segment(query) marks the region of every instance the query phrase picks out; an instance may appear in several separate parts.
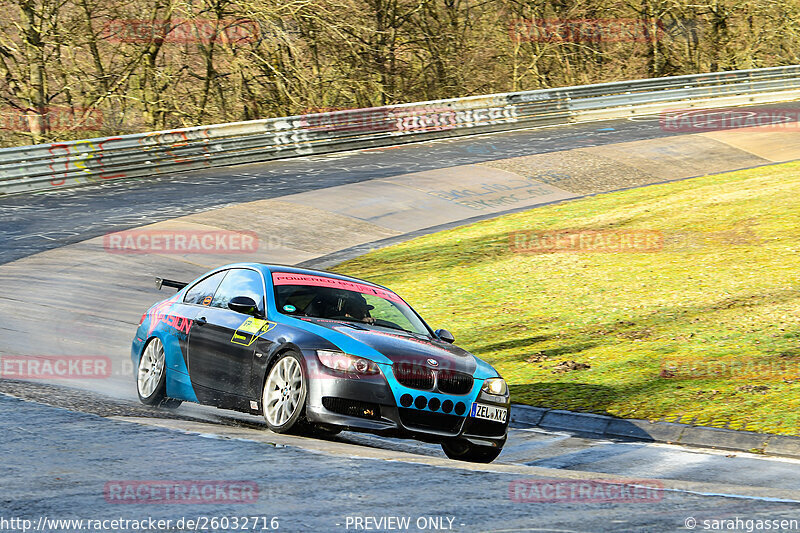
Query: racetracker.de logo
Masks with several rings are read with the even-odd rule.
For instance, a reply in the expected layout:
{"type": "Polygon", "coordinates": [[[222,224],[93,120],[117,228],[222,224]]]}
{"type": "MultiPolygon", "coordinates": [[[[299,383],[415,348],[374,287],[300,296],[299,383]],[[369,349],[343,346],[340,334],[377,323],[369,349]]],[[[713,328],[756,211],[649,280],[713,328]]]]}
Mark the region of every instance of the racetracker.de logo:
{"type": "Polygon", "coordinates": [[[129,230],[105,234],[103,240],[104,249],[109,253],[124,254],[188,254],[192,253],[211,254],[223,254],[252,253],[258,251],[258,237],[254,232],[246,231],[242,232],[222,230],[214,231],[186,230],[129,230]]]}
{"type": "Polygon", "coordinates": [[[111,358],[104,356],[28,356],[16,355],[0,357],[0,377],[7,379],[102,379],[110,377],[112,370],[111,358]]]}
{"type": "Polygon", "coordinates": [[[560,502],[587,503],[621,502],[640,503],[649,503],[661,501],[663,497],[663,485],[657,480],[628,480],[622,481],[600,480],[529,480],[523,479],[510,482],[509,487],[509,498],[516,503],[556,503],[560,502]]]}
{"type": "Polygon", "coordinates": [[[509,233],[509,246],[512,252],[519,253],[636,253],[656,252],[662,250],[664,246],[664,238],[661,232],[656,230],[553,230],[551,231],[518,231],[509,233]]]}
{"type": "Polygon", "coordinates": [[[317,132],[385,132],[394,131],[395,123],[390,108],[384,107],[375,107],[377,108],[346,110],[316,111],[313,114],[308,114],[300,118],[299,126],[317,132]]]}
{"type": "Polygon", "coordinates": [[[50,106],[38,110],[34,109],[0,108],[0,130],[5,130],[21,132],[30,132],[32,124],[41,118],[46,125],[48,130],[61,131],[93,131],[102,129],[104,122],[104,115],[99,109],[62,106],[50,106]]]}
{"type": "Polygon", "coordinates": [[[661,111],[659,119],[661,130],[669,132],[687,132],[691,133],[717,131],[742,128],[757,127],[764,129],[784,131],[800,131],[800,110],[796,109],[778,108],[780,109],[747,110],[737,109],[676,109],[661,111]]]}
{"type": "Polygon", "coordinates": [[[105,483],[104,488],[104,498],[107,503],[120,504],[206,504],[210,503],[245,504],[258,502],[259,490],[257,483],[250,481],[210,480],[118,480],[105,483]]]}
{"type": "Polygon", "coordinates": [[[745,381],[750,386],[754,380],[776,380],[781,379],[788,383],[796,381],[800,375],[800,361],[783,360],[777,361],[737,360],[706,360],[699,358],[683,357],[685,358],[671,358],[662,360],[659,377],[676,380],[687,379],[735,379],[745,381]]]}
{"type": "Polygon", "coordinates": [[[650,42],[661,39],[664,34],[663,25],[659,19],[650,22],[638,19],[612,18],[597,18],[593,19],[515,19],[509,23],[509,33],[513,42],[571,42],[575,43],[626,42],[650,42]]]}

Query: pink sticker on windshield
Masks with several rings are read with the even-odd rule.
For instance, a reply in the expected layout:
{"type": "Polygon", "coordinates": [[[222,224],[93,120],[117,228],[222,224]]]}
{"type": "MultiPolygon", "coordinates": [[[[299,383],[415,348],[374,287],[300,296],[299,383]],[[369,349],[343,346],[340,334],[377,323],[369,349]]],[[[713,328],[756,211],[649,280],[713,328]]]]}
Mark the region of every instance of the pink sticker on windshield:
{"type": "Polygon", "coordinates": [[[367,294],[374,295],[390,301],[405,303],[403,299],[391,291],[356,282],[321,276],[280,272],[273,272],[272,275],[274,285],[291,285],[316,286],[336,288],[367,294]]]}

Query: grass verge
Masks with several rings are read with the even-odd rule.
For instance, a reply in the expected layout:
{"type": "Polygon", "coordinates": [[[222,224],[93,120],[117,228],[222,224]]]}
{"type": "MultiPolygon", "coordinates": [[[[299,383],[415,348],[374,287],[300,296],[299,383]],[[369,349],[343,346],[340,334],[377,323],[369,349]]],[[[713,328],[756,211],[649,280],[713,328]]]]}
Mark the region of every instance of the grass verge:
{"type": "Polygon", "coordinates": [[[375,281],[396,290],[435,327],[444,327],[454,332],[458,344],[493,364],[510,383],[513,401],[535,406],[800,436],[800,163],[795,162],[600,195],[501,217],[423,237],[374,252],[337,266],[334,271],[375,281]]]}

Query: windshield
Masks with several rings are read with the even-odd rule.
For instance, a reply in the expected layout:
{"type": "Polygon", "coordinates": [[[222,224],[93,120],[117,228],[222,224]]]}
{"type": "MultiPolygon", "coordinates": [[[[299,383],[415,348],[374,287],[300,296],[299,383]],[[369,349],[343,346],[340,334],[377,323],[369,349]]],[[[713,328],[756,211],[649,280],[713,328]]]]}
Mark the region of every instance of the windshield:
{"type": "Polygon", "coordinates": [[[396,294],[387,290],[360,283],[321,276],[273,272],[272,276],[275,289],[276,306],[279,312],[289,315],[310,317],[342,321],[361,325],[363,327],[375,326],[425,335],[429,335],[430,331],[412,309],[396,294]]]}

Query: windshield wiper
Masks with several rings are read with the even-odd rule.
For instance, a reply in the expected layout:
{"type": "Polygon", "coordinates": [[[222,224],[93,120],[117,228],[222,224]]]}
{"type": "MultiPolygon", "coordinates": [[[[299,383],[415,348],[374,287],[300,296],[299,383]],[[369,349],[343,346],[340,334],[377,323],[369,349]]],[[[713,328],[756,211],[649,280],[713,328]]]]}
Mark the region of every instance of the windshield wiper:
{"type": "Polygon", "coordinates": [[[368,331],[370,329],[364,326],[370,326],[405,332],[413,335],[428,338],[429,336],[425,334],[410,330],[397,326],[392,326],[372,323],[364,322],[361,320],[356,319],[336,318],[317,317],[308,315],[303,315],[309,318],[317,318],[321,320],[328,320],[338,322],[345,326],[364,331],[368,331]]]}
{"type": "MultiPolygon", "coordinates": [[[[356,324],[349,321],[342,321],[342,325],[356,329],[364,331],[368,329],[356,324]]],[[[338,322],[338,319],[331,319],[333,320],[337,320],[338,322]]]]}
{"type": "Polygon", "coordinates": [[[393,330],[398,331],[400,331],[412,334],[412,335],[421,336],[427,337],[427,335],[414,331],[410,330],[397,326],[390,326],[378,324],[371,324],[374,325],[374,326],[393,330]]]}
{"type": "Polygon", "coordinates": [[[317,317],[315,316],[305,315],[309,318],[316,318],[321,320],[325,320],[329,321],[338,322],[345,326],[351,327],[355,329],[364,330],[368,330],[362,326],[363,322],[357,319],[335,318],[317,317]]]}

